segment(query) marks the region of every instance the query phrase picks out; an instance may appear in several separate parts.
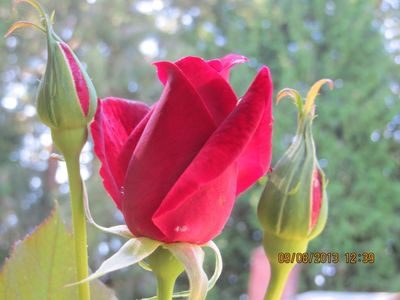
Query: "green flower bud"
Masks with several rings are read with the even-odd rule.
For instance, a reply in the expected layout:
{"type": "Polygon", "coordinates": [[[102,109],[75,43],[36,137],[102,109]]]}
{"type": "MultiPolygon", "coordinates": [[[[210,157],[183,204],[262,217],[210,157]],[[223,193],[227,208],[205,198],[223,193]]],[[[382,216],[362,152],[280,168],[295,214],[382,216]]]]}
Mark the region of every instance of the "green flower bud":
{"type": "Polygon", "coordinates": [[[95,89],[87,73],[76,56],[67,44],[60,39],[54,31],[52,25],[54,14],[50,17],[46,14],[40,4],[35,0],[16,0],[16,3],[24,2],[30,4],[39,12],[41,19],[41,25],[25,21],[20,21],[13,24],[10,28],[6,35],[7,36],[17,29],[27,27],[33,27],[42,31],[46,34],[47,40],[48,58],[45,73],[40,83],[37,95],[37,109],[38,115],[42,122],[51,128],[59,130],[70,129],[85,128],[92,119],[96,109],[97,101],[97,97],[95,89]]]}
{"type": "Polygon", "coordinates": [[[291,96],[299,110],[297,131],[294,141],[273,169],[268,175],[266,186],[258,204],[258,218],[264,230],[264,247],[271,264],[272,279],[266,299],[275,299],[279,294],[278,290],[283,289],[287,276],[295,263],[287,264],[278,263],[279,253],[302,253],[307,250],[308,242],[320,234],[326,224],[328,209],[328,200],[326,190],[326,181],[325,176],[318,163],[312,129],[315,107],[314,102],[319,90],[324,83],[328,83],[332,88],[332,81],[324,79],[314,84],[307,96],[304,104],[298,92],[292,89],[284,89],[278,95],[278,101],[286,96],[291,96]]]}
{"type": "Polygon", "coordinates": [[[258,217],[265,231],[275,235],[286,239],[303,240],[309,240],[313,238],[321,232],[326,221],[327,215],[327,208],[326,181],[323,171],[320,169],[316,155],[314,141],[312,135],[312,116],[307,115],[299,119],[298,127],[294,142],[278,162],[272,172],[268,175],[268,179],[258,207],[258,217]]]}
{"type": "Polygon", "coordinates": [[[43,123],[52,128],[61,129],[73,129],[87,126],[87,125],[93,118],[97,102],[97,95],[91,80],[79,61],[68,45],[61,40],[54,32],[49,24],[47,30],[48,56],[48,60],[45,73],[39,87],[37,98],[37,108],[38,114],[43,123]]]}
{"type": "Polygon", "coordinates": [[[37,98],[37,109],[40,120],[51,128],[60,129],[72,129],[84,127],[92,120],[96,108],[97,100],[96,92],[92,83],[88,75],[77,58],[68,45],[59,39],[49,25],[47,37],[48,47],[48,60],[45,73],[39,87],[37,98]]]}
{"type": "Polygon", "coordinates": [[[312,89],[317,85],[318,89],[312,94],[308,96],[304,108],[299,94],[293,90],[286,89],[278,94],[278,101],[285,96],[293,96],[299,109],[297,132],[294,141],[276,165],[272,172],[268,174],[268,179],[258,207],[258,217],[265,231],[276,236],[286,239],[301,240],[310,240],[321,232],[326,222],[328,205],[327,204],[326,183],[325,176],[318,163],[312,131],[312,124],[314,117],[314,101],[316,94],[323,83],[331,81],[322,80],[316,83],[312,89]]]}
{"type": "Polygon", "coordinates": [[[46,34],[47,41],[48,57],[45,73],[39,85],[37,96],[37,110],[40,120],[45,124],[51,128],[53,139],[57,147],[63,155],[74,156],[78,156],[87,138],[87,126],[91,121],[96,110],[97,102],[97,97],[95,89],[90,78],[80,62],[69,46],[57,36],[53,29],[52,25],[54,17],[54,11],[50,18],[44,11],[40,4],[35,0],[16,0],[16,3],[24,2],[30,4],[40,13],[41,25],[26,21],[19,21],[13,24],[7,32],[6,36],[20,28],[33,27],[40,30],[46,34]]]}

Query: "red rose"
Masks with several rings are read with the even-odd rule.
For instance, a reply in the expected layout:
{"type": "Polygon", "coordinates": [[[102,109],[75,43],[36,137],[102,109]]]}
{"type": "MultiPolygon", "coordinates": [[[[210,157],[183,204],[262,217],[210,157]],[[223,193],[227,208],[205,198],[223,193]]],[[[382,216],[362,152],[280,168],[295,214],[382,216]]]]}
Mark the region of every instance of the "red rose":
{"type": "Polygon", "coordinates": [[[236,196],[245,190],[264,174],[270,166],[272,129],[272,81],[267,67],[262,67],[245,95],[239,101],[228,81],[229,71],[233,65],[247,61],[243,56],[232,54],[209,62],[197,57],[187,57],[175,62],[156,62],[159,79],[165,87],[160,100],[150,108],[143,103],[114,98],[108,98],[100,101],[91,129],[95,145],[94,149],[102,164],[100,172],[106,189],[124,215],[127,226],[134,235],[147,237],[168,243],[175,242],[205,243],[220,233],[231,212],[236,196]]]}

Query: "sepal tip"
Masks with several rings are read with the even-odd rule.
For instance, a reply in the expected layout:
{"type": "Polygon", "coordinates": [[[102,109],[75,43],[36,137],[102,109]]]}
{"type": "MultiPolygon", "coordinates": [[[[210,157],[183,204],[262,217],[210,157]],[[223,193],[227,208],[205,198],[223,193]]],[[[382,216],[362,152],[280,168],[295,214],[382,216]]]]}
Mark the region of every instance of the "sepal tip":
{"type": "Polygon", "coordinates": [[[46,33],[46,32],[45,28],[39,25],[29,21],[17,21],[11,25],[7,31],[4,36],[6,38],[8,37],[16,31],[16,30],[24,28],[32,27],[37,29],[44,33],[46,33]]]}
{"type": "Polygon", "coordinates": [[[319,92],[323,85],[327,84],[331,90],[334,88],[334,82],[330,79],[322,79],[315,82],[308,92],[308,93],[304,101],[300,94],[297,90],[290,88],[286,88],[282,90],[277,94],[277,98],[276,102],[279,103],[283,98],[287,97],[291,98],[298,109],[300,118],[308,115],[314,116],[315,106],[315,100],[319,92]]]}
{"type": "Polygon", "coordinates": [[[331,90],[332,88],[333,90],[334,85],[333,81],[330,79],[322,79],[320,80],[319,80],[315,83],[314,84],[309,91],[306,97],[304,109],[304,114],[309,114],[314,115],[315,107],[315,100],[319,92],[323,85],[327,84],[331,90]]]}
{"type": "Polygon", "coordinates": [[[288,97],[290,97],[293,101],[300,113],[303,109],[303,104],[301,96],[297,90],[289,88],[285,88],[278,93],[276,103],[277,101],[277,105],[283,98],[288,97]]]}

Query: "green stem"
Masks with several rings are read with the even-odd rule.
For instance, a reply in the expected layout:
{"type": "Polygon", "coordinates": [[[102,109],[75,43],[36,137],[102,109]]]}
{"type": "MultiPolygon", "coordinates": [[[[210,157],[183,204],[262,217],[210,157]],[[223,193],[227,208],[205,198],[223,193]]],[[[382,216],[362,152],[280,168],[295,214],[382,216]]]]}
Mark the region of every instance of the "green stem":
{"type": "Polygon", "coordinates": [[[172,299],[175,282],[177,278],[183,271],[184,267],[169,251],[160,247],[147,259],[150,267],[152,271],[155,275],[157,280],[157,300],[170,300],[172,299]]]}
{"type": "Polygon", "coordinates": [[[267,292],[264,299],[267,300],[280,300],[283,294],[288,277],[291,271],[294,266],[294,264],[278,264],[280,265],[275,264],[271,264],[271,275],[268,287],[267,292]]]}
{"type": "MultiPolygon", "coordinates": [[[[70,202],[71,206],[75,256],[77,275],[77,281],[81,281],[89,276],[88,267],[87,240],[86,225],[86,220],[84,212],[83,199],[83,182],[80,173],[80,164],[79,159],[81,151],[87,139],[87,128],[78,128],[76,129],[60,130],[52,129],[51,131],[53,140],[56,146],[63,155],[66,163],[70,190],[70,202]]],[[[90,300],[90,290],[89,283],[87,282],[78,285],[79,296],[79,300],[90,300]]]]}
{"type": "MultiPolygon", "coordinates": [[[[77,273],[77,282],[88,277],[88,263],[87,244],[86,221],[83,205],[83,192],[82,181],[80,173],[79,156],[74,159],[66,159],[66,162],[69,180],[72,217],[75,252],[77,273]]],[[[78,285],[80,300],[90,300],[90,290],[89,283],[87,282],[78,285]]]]}
{"type": "Polygon", "coordinates": [[[271,275],[268,287],[264,300],[280,300],[284,291],[288,277],[291,271],[296,264],[296,260],[294,259],[297,253],[303,253],[307,251],[308,241],[307,239],[301,240],[292,240],[283,238],[275,235],[266,231],[265,230],[264,235],[263,245],[270,264],[271,275]],[[280,253],[290,253],[289,261],[279,261],[279,257],[280,253]]]}
{"type": "Polygon", "coordinates": [[[176,278],[172,278],[157,276],[157,299],[160,300],[168,300],[172,299],[173,292],[175,284],[176,278]]]}

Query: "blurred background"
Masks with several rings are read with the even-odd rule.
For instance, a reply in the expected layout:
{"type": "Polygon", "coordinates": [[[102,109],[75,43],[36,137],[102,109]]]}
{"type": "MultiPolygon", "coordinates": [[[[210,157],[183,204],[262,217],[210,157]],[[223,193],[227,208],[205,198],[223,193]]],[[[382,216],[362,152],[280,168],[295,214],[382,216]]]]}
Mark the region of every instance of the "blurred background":
{"type": "MultiPolygon", "coordinates": [[[[242,95],[261,65],[266,64],[271,68],[276,92],[285,87],[297,88],[304,94],[315,81],[321,78],[332,78],[335,83],[335,90],[323,93],[317,100],[317,114],[314,129],[320,164],[329,178],[330,209],[328,222],[324,233],[310,244],[310,251],[340,252],[375,252],[375,264],[346,264],[343,258],[340,264],[310,264],[301,267],[299,291],[320,290],[343,291],[399,291],[400,281],[400,0],[394,0],[235,0],[196,1],[192,0],[69,0],[59,1],[41,0],[48,11],[56,10],[56,32],[73,47],[90,74],[101,97],[112,95],[154,103],[162,91],[151,62],[157,60],[174,60],[187,55],[195,55],[210,59],[234,52],[250,57],[250,63],[236,67],[232,74],[233,85],[238,95],[242,95]]],[[[60,202],[66,222],[70,222],[67,179],[65,165],[49,158],[53,150],[49,130],[38,122],[35,110],[35,92],[46,62],[45,38],[39,31],[22,30],[7,38],[0,39],[0,265],[4,262],[13,244],[30,232],[48,215],[55,198],[60,202]]],[[[262,181],[239,199],[224,232],[216,241],[223,254],[225,265],[221,278],[208,299],[246,299],[250,252],[261,243],[262,235],[256,217],[256,207],[262,188],[262,181]]],[[[98,222],[106,226],[123,223],[122,217],[104,191],[98,172],[100,164],[93,155],[92,145],[88,142],[82,156],[82,174],[88,182],[92,210],[98,222]]],[[[105,282],[116,290],[119,299],[134,299],[155,294],[155,283],[152,275],[136,266],[104,276],[105,282]]],[[[290,101],[283,101],[275,107],[274,162],[278,159],[291,142],[295,132],[296,110],[290,101]]],[[[94,269],[121,246],[122,240],[89,227],[90,266],[94,269]]],[[[37,13],[28,5],[20,5],[16,14],[10,1],[0,0],[0,35],[4,34],[13,21],[23,19],[37,20],[37,13]]],[[[183,276],[179,283],[182,289],[188,285],[183,276]]]]}

